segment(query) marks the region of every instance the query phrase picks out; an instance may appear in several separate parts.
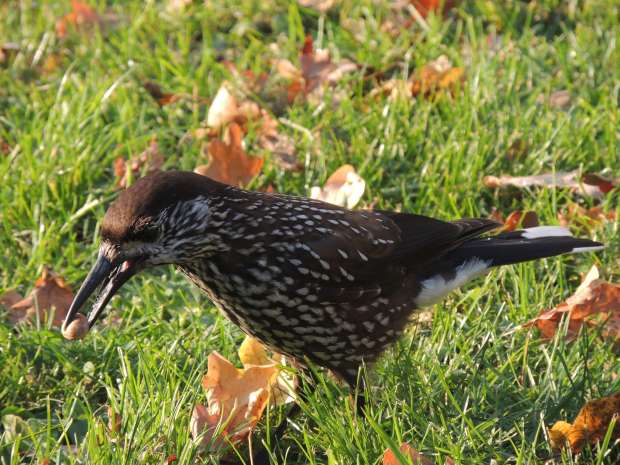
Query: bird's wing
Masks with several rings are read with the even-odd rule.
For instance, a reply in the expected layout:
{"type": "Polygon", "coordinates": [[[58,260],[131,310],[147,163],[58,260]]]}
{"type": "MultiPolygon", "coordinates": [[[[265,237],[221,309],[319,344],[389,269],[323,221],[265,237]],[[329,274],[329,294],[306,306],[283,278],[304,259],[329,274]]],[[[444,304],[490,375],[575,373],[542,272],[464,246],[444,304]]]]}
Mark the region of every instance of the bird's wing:
{"type": "Polygon", "coordinates": [[[316,235],[309,233],[302,241],[323,260],[331,269],[319,270],[324,281],[320,283],[321,295],[325,300],[353,301],[374,295],[389,294],[390,290],[401,285],[404,276],[419,269],[423,270],[426,264],[437,259],[469,239],[473,238],[499,226],[495,221],[484,219],[465,219],[453,222],[446,222],[419,215],[388,212],[346,212],[327,234],[316,235]]]}

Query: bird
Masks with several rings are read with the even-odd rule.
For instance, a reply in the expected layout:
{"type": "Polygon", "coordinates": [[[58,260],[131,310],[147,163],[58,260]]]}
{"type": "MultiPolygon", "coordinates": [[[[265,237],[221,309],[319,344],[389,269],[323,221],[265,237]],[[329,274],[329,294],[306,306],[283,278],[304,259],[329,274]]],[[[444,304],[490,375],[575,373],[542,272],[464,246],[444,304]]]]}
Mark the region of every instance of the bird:
{"type": "Polygon", "coordinates": [[[230,321],[274,351],[286,355],[304,367],[312,364],[327,369],[354,388],[360,367],[374,363],[401,335],[416,310],[435,304],[453,290],[496,267],[569,253],[602,250],[603,244],[587,239],[573,237],[566,227],[541,226],[508,232],[492,233],[502,225],[492,219],[478,218],[445,221],[415,214],[389,211],[355,211],[313,199],[283,194],[251,191],[218,182],[193,172],[163,171],[143,177],[118,195],[106,212],[101,225],[101,239],[97,258],[70,306],[63,327],[71,324],[91,297],[95,299],[86,321],[90,329],[124,283],[142,270],[172,264],[208,295],[230,321]]]}

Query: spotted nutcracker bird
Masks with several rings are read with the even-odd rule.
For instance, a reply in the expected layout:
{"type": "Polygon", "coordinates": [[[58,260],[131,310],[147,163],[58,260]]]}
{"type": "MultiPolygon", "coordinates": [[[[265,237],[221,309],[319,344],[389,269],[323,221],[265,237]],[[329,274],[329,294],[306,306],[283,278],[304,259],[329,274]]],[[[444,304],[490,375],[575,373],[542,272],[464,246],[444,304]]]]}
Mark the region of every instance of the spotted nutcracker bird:
{"type": "Polygon", "coordinates": [[[143,177],[119,195],[105,214],[98,258],[74,299],[65,321],[65,328],[99,286],[100,291],[87,320],[91,328],[111,298],[128,279],[142,270],[160,265],[173,264],[206,293],[233,323],[277,352],[288,355],[303,365],[310,361],[335,373],[349,384],[355,386],[360,365],[373,362],[402,333],[414,310],[433,304],[454,289],[495,267],[567,253],[599,250],[603,244],[574,237],[565,228],[544,226],[484,236],[501,225],[489,219],[464,219],[448,222],[413,214],[384,211],[354,211],[304,197],[248,191],[220,183],[192,172],[170,171],[143,177]]]}

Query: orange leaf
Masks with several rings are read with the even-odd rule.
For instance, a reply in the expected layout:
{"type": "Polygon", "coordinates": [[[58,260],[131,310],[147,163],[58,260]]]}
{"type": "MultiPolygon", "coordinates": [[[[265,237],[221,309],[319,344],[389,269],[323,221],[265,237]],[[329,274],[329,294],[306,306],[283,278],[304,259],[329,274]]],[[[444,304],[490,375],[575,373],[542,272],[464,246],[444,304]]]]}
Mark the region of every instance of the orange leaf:
{"type": "Polygon", "coordinates": [[[457,0],[411,0],[411,3],[418,11],[423,17],[427,17],[431,12],[437,13],[441,13],[445,14],[448,10],[452,8],[458,3],[457,0]]]}
{"type": "Polygon", "coordinates": [[[243,440],[257,424],[268,402],[270,388],[278,373],[277,367],[273,364],[262,366],[253,366],[243,369],[238,369],[216,352],[209,354],[207,374],[203,377],[202,384],[207,394],[207,405],[196,405],[193,412],[190,427],[194,439],[204,433],[202,442],[204,446],[214,439],[213,446],[220,448],[223,444],[221,438],[214,438],[215,429],[221,424],[221,430],[224,437],[234,443],[243,440]]]}
{"type": "Polygon", "coordinates": [[[464,80],[465,73],[463,68],[453,67],[451,62],[445,55],[441,55],[440,57],[433,61],[426,64],[413,78],[411,84],[411,91],[413,96],[420,95],[428,97],[443,91],[451,91],[458,87],[464,80]]]}
{"type": "Polygon", "coordinates": [[[242,186],[246,185],[256,176],[260,173],[264,160],[259,157],[252,157],[247,155],[242,146],[242,135],[241,128],[236,123],[232,123],[229,128],[230,144],[219,140],[212,140],[208,145],[208,150],[211,160],[209,164],[197,167],[195,171],[200,174],[207,176],[218,181],[237,186],[242,186]]]}
{"type": "Polygon", "coordinates": [[[620,339],[620,285],[611,284],[600,279],[598,269],[593,266],[573,296],[553,309],[544,311],[537,317],[522,325],[526,327],[535,326],[539,328],[544,338],[550,338],[554,336],[563,316],[567,314],[569,319],[568,332],[568,337],[574,337],[584,325],[597,327],[602,325],[602,336],[614,340],[620,339]]]}
{"type": "MultiPolygon", "coordinates": [[[[420,453],[412,447],[407,443],[402,443],[399,449],[404,456],[409,457],[414,465],[435,465],[434,461],[420,453]]],[[[382,464],[385,465],[407,465],[405,464],[401,464],[396,455],[392,450],[388,448],[384,452],[382,464]]]]}
{"type": "Polygon", "coordinates": [[[62,38],[66,36],[69,28],[70,27],[83,32],[88,32],[96,27],[102,28],[103,26],[116,21],[115,15],[101,15],[93,8],[84,2],[77,0],[71,0],[72,11],[57,21],[56,26],[57,35],[62,38]]]}
{"type": "Polygon", "coordinates": [[[22,298],[14,291],[9,291],[0,297],[0,303],[9,310],[8,319],[11,324],[17,324],[35,320],[38,317],[41,321],[45,322],[48,316],[48,312],[55,308],[52,324],[60,327],[66,315],[73,298],[73,294],[70,288],[62,278],[49,270],[45,268],[41,276],[35,283],[35,287],[28,297],[22,298]]]}
{"type": "MultiPolygon", "coordinates": [[[[555,449],[560,449],[564,447],[568,444],[572,452],[577,453],[587,444],[594,444],[604,439],[611,423],[620,416],[620,392],[613,395],[590,401],[582,408],[572,424],[562,421],[557,421],[549,431],[551,446],[555,449]]],[[[612,440],[620,437],[620,425],[616,424],[612,432],[612,440]]]]}
{"type": "Polygon", "coordinates": [[[331,175],[323,188],[317,186],[311,187],[311,198],[321,200],[330,203],[348,208],[352,208],[360,201],[365,189],[365,181],[356,172],[353,166],[347,164],[342,166],[331,175]]]}
{"type": "Polygon", "coordinates": [[[536,213],[532,211],[528,211],[524,212],[519,210],[513,212],[508,216],[504,222],[504,226],[502,229],[503,232],[507,232],[514,231],[519,228],[527,228],[534,227],[539,225],[538,217],[536,213]]]}

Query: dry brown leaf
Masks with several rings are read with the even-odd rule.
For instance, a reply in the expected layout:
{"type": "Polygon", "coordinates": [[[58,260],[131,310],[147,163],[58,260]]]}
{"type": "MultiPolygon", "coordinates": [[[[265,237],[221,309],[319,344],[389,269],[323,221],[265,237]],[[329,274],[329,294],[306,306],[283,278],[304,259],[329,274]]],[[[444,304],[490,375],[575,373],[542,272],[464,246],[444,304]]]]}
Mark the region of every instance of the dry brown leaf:
{"type": "Polygon", "coordinates": [[[146,175],[154,173],[161,169],[165,160],[163,155],[159,150],[159,146],[156,138],[153,138],[146,149],[139,155],[131,158],[127,161],[122,157],[117,157],[114,162],[114,172],[117,179],[116,185],[122,188],[126,188],[130,177],[137,178],[142,174],[146,175]]]}
{"type": "Polygon", "coordinates": [[[48,312],[54,311],[52,324],[56,326],[61,325],[66,315],[73,298],[73,294],[67,283],[59,276],[45,268],[41,276],[35,283],[35,287],[28,297],[22,298],[19,294],[14,291],[9,291],[0,297],[0,303],[8,309],[8,321],[12,324],[18,324],[33,321],[38,317],[44,323],[48,317],[48,312]]]}
{"type": "Polygon", "coordinates": [[[108,421],[107,425],[108,429],[111,433],[116,434],[120,433],[122,425],[122,419],[121,414],[117,412],[110,406],[108,406],[107,409],[108,421]]]}
{"type": "Polygon", "coordinates": [[[329,177],[323,188],[317,186],[311,187],[311,198],[320,200],[351,209],[360,201],[365,189],[365,181],[356,172],[354,167],[348,164],[340,167],[329,177]]]}
{"type": "MultiPolygon", "coordinates": [[[[435,465],[434,461],[420,453],[415,449],[407,443],[402,443],[399,449],[402,454],[406,457],[410,458],[414,465],[435,465]]],[[[382,463],[384,465],[401,465],[401,463],[398,459],[396,455],[392,450],[388,448],[384,452],[382,463]]]]}
{"type": "Polygon", "coordinates": [[[73,28],[80,32],[89,32],[96,28],[102,29],[116,22],[118,18],[112,14],[99,14],[94,8],[83,2],[78,0],[71,0],[72,11],[57,21],[56,26],[56,32],[58,36],[62,38],[67,35],[69,28],[73,28]]]}
{"type": "Polygon", "coordinates": [[[146,81],[142,84],[144,88],[149,94],[160,106],[164,106],[170,104],[179,100],[180,96],[175,94],[167,93],[163,92],[159,84],[151,81],[146,81]]]}
{"type": "Polygon", "coordinates": [[[303,96],[308,100],[316,103],[322,99],[326,88],[334,85],[347,74],[358,69],[358,65],[346,59],[337,63],[332,61],[328,49],[314,49],[312,36],[308,35],[305,40],[300,57],[301,70],[299,70],[287,60],[276,60],[276,68],[281,76],[292,81],[288,89],[288,100],[290,104],[299,96],[303,96]]]}
{"type": "Polygon", "coordinates": [[[258,143],[260,147],[271,152],[272,158],[279,167],[286,171],[293,171],[295,172],[303,170],[303,166],[297,158],[295,143],[293,139],[287,135],[283,134],[278,131],[278,122],[267,113],[263,111],[262,124],[258,131],[259,134],[258,143]]]}
{"type": "Polygon", "coordinates": [[[454,67],[446,55],[442,55],[435,60],[426,64],[413,78],[411,84],[411,91],[413,96],[421,95],[428,97],[444,91],[453,91],[458,88],[464,80],[465,76],[464,68],[454,67]]]}
{"type": "Polygon", "coordinates": [[[213,439],[212,448],[221,448],[226,440],[236,443],[246,438],[258,422],[268,403],[270,388],[277,376],[278,370],[275,364],[263,366],[253,366],[243,369],[236,368],[227,360],[216,352],[209,354],[208,363],[208,371],[203,379],[202,384],[207,394],[207,406],[197,404],[193,410],[190,428],[194,440],[202,435],[202,445],[208,445],[213,439]],[[221,436],[213,438],[219,424],[221,428],[221,436]]]}
{"type": "Polygon", "coordinates": [[[496,188],[503,188],[509,186],[520,188],[538,187],[557,188],[567,188],[583,196],[590,196],[596,198],[603,198],[606,194],[620,185],[620,180],[610,180],[594,174],[585,174],[581,175],[578,171],[567,172],[549,173],[539,175],[525,176],[488,176],[484,177],[483,182],[487,187],[496,188]]]}
{"type": "Polygon", "coordinates": [[[537,103],[542,104],[548,104],[550,107],[558,109],[568,109],[571,105],[571,96],[568,90],[559,90],[551,93],[548,97],[543,95],[539,95],[536,100],[537,103]]]}
{"type": "MultiPolygon", "coordinates": [[[[580,411],[572,425],[564,421],[557,421],[549,430],[549,436],[552,448],[557,450],[563,448],[568,445],[573,453],[578,453],[588,444],[592,445],[604,439],[608,431],[610,424],[620,416],[620,392],[613,395],[593,400],[585,404],[580,411]]],[[[620,437],[620,424],[617,423],[614,427],[611,437],[612,441],[620,437]]]]}
{"type": "Polygon", "coordinates": [[[560,225],[565,227],[574,226],[587,232],[608,222],[616,221],[617,217],[617,212],[614,210],[605,212],[602,207],[597,206],[588,208],[582,206],[574,203],[571,203],[562,211],[558,213],[558,218],[560,225]]]}
{"type": "Polygon", "coordinates": [[[257,104],[248,100],[238,103],[237,100],[230,90],[228,82],[223,82],[218,91],[209,109],[207,117],[207,126],[214,131],[213,136],[221,128],[233,122],[243,125],[246,121],[258,119],[261,114],[261,109],[257,104]]]}
{"type": "Polygon", "coordinates": [[[209,164],[199,166],[194,170],[199,174],[204,175],[221,182],[236,186],[245,186],[256,176],[260,173],[264,160],[259,157],[248,156],[242,146],[242,132],[240,126],[235,123],[231,123],[229,127],[230,142],[228,143],[218,140],[213,140],[208,143],[208,153],[211,159],[209,164]]]}
{"type": "Polygon", "coordinates": [[[544,311],[538,316],[523,325],[523,327],[537,326],[544,338],[553,338],[565,314],[569,319],[567,337],[572,338],[576,336],[581,328],[585,325],[592,327],[601,327],[601,333],[603,337],[616,341],[620,340],[620,285],[612,284],[599,278],[599,272],[596,266],[593,266],[573,295],[553,309],[544,311]]]}
{"type": "Polygon", "coordinates": [[[326,12],[334,6],[337,2],[337,0],[298,0],[298,2],[302,7],[312,8],[322,13],[326,12]]]}

